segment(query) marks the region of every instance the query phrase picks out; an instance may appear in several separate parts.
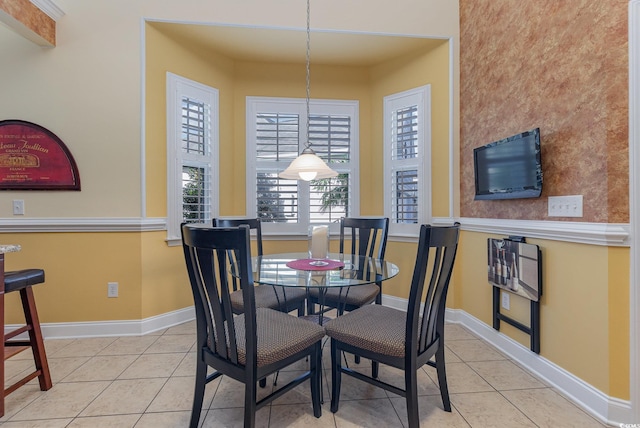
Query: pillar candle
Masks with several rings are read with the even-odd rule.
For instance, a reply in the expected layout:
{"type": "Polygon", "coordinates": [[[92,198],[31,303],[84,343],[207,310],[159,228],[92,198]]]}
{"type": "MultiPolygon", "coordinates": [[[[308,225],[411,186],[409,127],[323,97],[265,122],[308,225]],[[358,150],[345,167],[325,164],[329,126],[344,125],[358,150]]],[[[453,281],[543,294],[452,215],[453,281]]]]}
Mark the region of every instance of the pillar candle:
{"type": "Polygon", "coordinates": [[[328,226],[313,226],[311,238],[310,258],[315,259],[324,259],[327,257],[328,247],[328,226]]]}

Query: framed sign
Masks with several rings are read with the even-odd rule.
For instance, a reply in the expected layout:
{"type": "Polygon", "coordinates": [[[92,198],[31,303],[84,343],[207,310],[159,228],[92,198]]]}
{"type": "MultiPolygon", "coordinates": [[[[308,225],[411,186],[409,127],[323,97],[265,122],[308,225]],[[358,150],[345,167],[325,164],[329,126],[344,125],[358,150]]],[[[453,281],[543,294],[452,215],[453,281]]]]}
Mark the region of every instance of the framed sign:
{"type": "Polygon", "coordinates": [[[0,122],[0,190],[80,190],[80,178],[76,164],[70,152],[66,146],[55,134],[43,127],[30,122],[19,120],[5,120],[0,122]]]}

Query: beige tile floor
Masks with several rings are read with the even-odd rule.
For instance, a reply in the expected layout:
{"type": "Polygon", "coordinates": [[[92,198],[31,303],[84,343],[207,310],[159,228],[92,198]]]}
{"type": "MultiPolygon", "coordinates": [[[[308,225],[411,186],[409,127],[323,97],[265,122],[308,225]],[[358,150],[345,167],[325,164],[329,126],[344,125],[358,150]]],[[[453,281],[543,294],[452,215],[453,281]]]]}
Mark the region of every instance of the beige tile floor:
{"type": "MultiPolygon", "coordinates": [[[[121,337],[45,340],[54,388],[43,393],[35,380],[13,393],[6,399],[6,414],[0,421],[2,428],[23,427],[137,427],[188,427],[193,389],[195,325],[191,322],[141,337],[121,337]]],[[[434,369],[426,367],[418,371],[421,426],[438,427],[603,427],[600,423],[545,384],[459,325],[447,324],[446,329],[447,367],[452,413],[443,412],[434,369]]],[[[339,412],[332,414],[329,409],[329,351],[324,349],[325,372],[323,413],[320,419],[313,418],[308,383],[304,384],[257,412],[258,427],[403,427],[407,425],[404,399],[344,375],[339,412]]],[[[201,427],[242,427],[243,385],[224,377],[208,384],[201,419],[201,427]]],[[[7,381],[30,367],[29,352],[24,352],[6,362],[7,381]]],[[[379,376],[392,383],[402,382],[400,371],[383,366],[379,376]]],[[[283,383],[305,367],[298,365],[279,375],[283,383]]],[[[366,371],[369,365],[363,361],[360,365],[366,371]]]]}

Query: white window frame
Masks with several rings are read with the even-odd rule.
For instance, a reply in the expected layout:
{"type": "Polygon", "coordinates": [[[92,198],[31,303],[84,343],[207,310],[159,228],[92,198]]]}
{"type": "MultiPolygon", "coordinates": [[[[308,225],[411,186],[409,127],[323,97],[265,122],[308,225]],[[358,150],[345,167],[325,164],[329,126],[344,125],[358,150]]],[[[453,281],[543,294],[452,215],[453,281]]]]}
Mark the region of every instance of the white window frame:
{"type": "Polygon", "coordinates": [[[179,245],[181,241],[180,225],[183,221],[182,166],[197,166],[209,169],[210,180],[209,184],[211,205],[209,214],[212,218],[218,216],[219,184],[218,170],[219,148],[219,94],[217,89],[208,86],[169,72],[167,72],[167,212],[167,242],[171,245],[179,245]],[[210,150],[209,155],[196,158],[182,153],[182,101],[183,97],[200,100],[209,106],[209,115],[210,131],[208,136],[210,150]]]}
{"type": "MultiPolygon", "coordinates": [[[[306,100],[301,98],[259,97],[247,96],[246,101],[246,145],[247,149],[246,164],[246,182],[247,190],[246,209],[248,217],[257,217],[257,211],[256,203],[257,197],[257,189],[256,178],[259,168],[256,157],[250,154],[256,153],[256,114],[265,112],[294,113],[299,114],[299,153],[303,150],[306,143],[306,129],[307,123],[306,100]]],[[[347,115],[351,117],[350,154],[350,159],[348,163],[334,163],[328,164],[331,168],[340,173],[345,172],[349,173],[350,181],[350,216],[358,216],[360,212],[359,159],[359,102],[355,100],[343,100],[311,99],[309,106],[311,114],[330,115],[347,115]]],[[[310,222],[310,191],[310,186],[309,182],[298,180],[298,223],[262,223],[263,234],[282,235],[299,235],[307,233],[310,222]]],[[[270,165],[263,161],[259,162],[267,171],[282,171],[289,165],[290,161],[274,162],[270,165]]],[[[338,233],[340,225],[336,222],[330,225],[330,233],[338,233]]]]}
{"type": "Polygon", "coordinates": [[[420,225],[431,222],[432,215],[431,206],[431,105],[430,84],[384,97],[383,103],[384,125],[384,208],[385,216],[390,218],[390,235],[403,236],[416,236],[419,232],[420,225]],[[418,218],[416,224],[397,223],[394,218],[393,179],[396,169],[417,169],[418,177],[418,218]],[[418,157],[409,159],[392,159],[394,145],[393,128],[395,124],[395,111],[414,105],[418,107],[417,111],[418,129],[418,157]]]}

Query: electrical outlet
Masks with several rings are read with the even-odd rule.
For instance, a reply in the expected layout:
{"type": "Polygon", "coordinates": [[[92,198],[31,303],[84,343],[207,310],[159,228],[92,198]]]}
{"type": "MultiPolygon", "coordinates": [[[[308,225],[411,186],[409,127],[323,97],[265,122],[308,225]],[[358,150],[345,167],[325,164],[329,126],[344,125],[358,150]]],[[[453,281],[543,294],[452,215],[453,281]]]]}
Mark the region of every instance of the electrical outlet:
{"type": "Polygon", "coordinates": [[[13,205],[12,203],[13,209],[13,214],[16,215],[24,215],[25,211],[24,200],[13,200],[13,205]]]}
{"type": "Polygon", "coordinates": [[[503,292],[501,293],[502,299],[502,304],[501,302],[502,308],[504,308],[506,310],[510,310],[510,296],[508,292],[503,292]]]}
{"type": "Polygon", "coordinates": [[[108,285],[108,296],[109,298],[113,298],[118,297],[118,283],[116,282],[109,282],[108,285]]]}
{"type": "Polygon", "coordinates": [[[573,195],[571,196],[548,196],[548,217],[583,217],[583,195],[573,195]]]}

